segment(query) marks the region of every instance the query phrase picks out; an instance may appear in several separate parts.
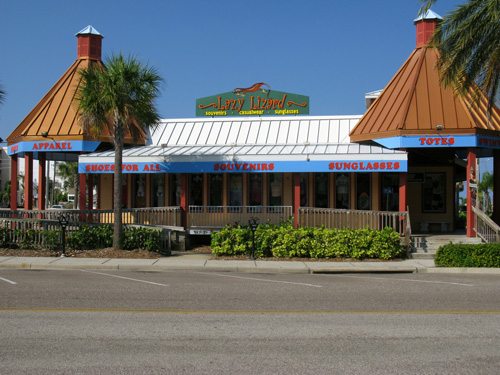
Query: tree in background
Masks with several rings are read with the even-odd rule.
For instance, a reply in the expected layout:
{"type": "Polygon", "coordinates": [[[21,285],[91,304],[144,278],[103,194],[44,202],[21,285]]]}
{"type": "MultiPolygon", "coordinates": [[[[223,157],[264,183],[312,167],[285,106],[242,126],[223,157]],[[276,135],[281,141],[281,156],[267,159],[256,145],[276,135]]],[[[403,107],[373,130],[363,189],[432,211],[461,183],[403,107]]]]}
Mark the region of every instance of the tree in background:
{"type": "Polygon", "coordinates": [[[77,208],[78,201],[77,197],[79,196],[79,185],[78,162],[62,162],[58,164],[57,169],[59,174],[62,178],[66,187],[72,186],[74,187],[75,197],[73,204],[73,208],[77,208]]]}
{"type": "Polygon", "coordinates": [[[155,68],[142,65],[136,58],[130,57],[126,58],[121,54],[117,56],[114,55],[105,62],[105,68],[99,65],[92,65],[80,72],[81,78],[76,97],[80,116],[80,122],[83,130],[98,136],[105,128],[112,137],[112,141],[115,152],[114,189],[113,195],[114,209],[114,229],[113,248],[118,249],[123,249],[122,206],[122,156],[124,145],[124,139],[126,132],[137,138],[145,129],[155,126],[160,119],[155,103],[160,91],[160,87],[163,81],[155,68]]]}
{"type": "Polygon", "coordinates": [[[478,184],[478,190],[481,194],[483,211],[487,213],[491,212],[491,200],[489,192],[490,190],[493,191],[494,183],[493,178],[493,174],[488,172],[483,172],[481,181],[478,184]]]}
{"type": "MultiPolygon", "coordinates": [[[[447,86],[451,86],[457,93],[463,96],[471,92],[477,103],[482,92],[486,93],[488,100],[488,109],[489,113],[498,99],[500,79],[500,2],[493,0],[469,0],[444,17],[430,41],[430,45],[437,48],[441,54],[437,63],[440,73],[441,81],[447,86]]],[[[424,14],[438,0],[420,0],[424,4],[419,13],[424,14]]]]}

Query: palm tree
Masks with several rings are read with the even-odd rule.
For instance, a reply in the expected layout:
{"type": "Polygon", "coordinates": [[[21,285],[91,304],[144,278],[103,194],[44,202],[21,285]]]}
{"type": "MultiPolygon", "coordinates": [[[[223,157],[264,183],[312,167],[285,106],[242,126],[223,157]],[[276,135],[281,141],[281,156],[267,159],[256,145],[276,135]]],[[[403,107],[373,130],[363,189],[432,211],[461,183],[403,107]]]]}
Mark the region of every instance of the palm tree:
{"type": "MultiPolygon", "coordinates": [[[[488,110],[491,114],[492,107],[499,97],[500,71],[500,2],[493,0],[469,0],[445,16],[430,41],[431,46],[438,48],[440,55],[437,64],[440,71],[440,76],[445,85],[453,87],[456,92],[461,95],[467,95],[470,91],[478,102],[483,91],[488,97],[488,110]]],[[[423,4],[419,14],[424,14],[437,0],[420,0],[423,4]]]]}
{"type": "Polygon", "coordinates": [[[142,65],[135,57],[126,58],[121,54],[117,56],[113,56],[105,61],[105,68],[100,65],[91,65],[80,72],[81,79],[76,96],[82,129],[97,136],[105,129],[112,135],[112,141],[115,152],[114,191],[114,229],[113,248],[118,249],[123,249],[122,206],[121,188],[122,184],[122,154],[124,146],[124,138],[127,131],[134,137],[138,137],[145,129],[155,126],[160,118],[154,102],[159,95],[160,87],[163,81],[155,68],[142,65]]]}
{"type": "Polygon", "coordinates": [[[478,184],[478,191],[482,193],[483,193],[483,211],[487,213],[489,212],[490,200],[489,190],[493,191],[494,185],[494,183],[493,174],[489,172],[484,172],[482,176],[482,180],[478,184]]]}
{"type": "Polygon", "coordinates": [[[6,94],[2,87],[1,83],[0,86],[0,104],[2,104],[4,100],[6,94]]]}

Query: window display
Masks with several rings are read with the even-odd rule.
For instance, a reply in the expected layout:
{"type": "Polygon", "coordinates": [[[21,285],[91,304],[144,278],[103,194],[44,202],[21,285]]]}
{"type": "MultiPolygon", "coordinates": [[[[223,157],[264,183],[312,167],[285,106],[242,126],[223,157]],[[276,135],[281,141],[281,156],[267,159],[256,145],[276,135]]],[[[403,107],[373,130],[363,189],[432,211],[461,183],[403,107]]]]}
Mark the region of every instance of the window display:
{"type": "Polygon", "coordinates": [[[426,213],[445,213],[445,173],[425,173],[425,179],[423,184],[422,199],[423,204],[422,211],[426,213]]]}

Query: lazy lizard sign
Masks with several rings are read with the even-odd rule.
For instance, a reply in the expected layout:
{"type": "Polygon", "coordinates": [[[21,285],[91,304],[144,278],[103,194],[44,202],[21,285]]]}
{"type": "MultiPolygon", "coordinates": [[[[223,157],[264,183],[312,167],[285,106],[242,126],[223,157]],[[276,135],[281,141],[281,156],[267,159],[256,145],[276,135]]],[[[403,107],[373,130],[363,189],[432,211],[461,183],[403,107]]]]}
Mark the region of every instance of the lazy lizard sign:
{"type": "Polygon", "coordinates": [[[278,115],[299,115],[309,114],[309,97],[301,95],[271,90],[270,86],[265,83],[257,83],[247,88],[236,88],[232,92],[228,92],[217,95],[196,99],[196,116],[204,117],[227,116],[249,116],[278,115]]]}

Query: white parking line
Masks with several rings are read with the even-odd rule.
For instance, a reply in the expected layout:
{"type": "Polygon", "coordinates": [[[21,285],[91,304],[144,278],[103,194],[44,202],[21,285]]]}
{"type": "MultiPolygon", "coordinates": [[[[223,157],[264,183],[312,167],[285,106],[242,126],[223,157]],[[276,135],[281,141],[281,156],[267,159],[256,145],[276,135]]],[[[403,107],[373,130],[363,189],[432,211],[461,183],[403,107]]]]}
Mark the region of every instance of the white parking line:
{"type": "Polygon", "coordinates": [[[84,272],[101,275],[118,278],[127,280],[145,283],[154,285],[163,286],[168,286],[170,285],[148,281],[137,279],[120,276],[116,275],[98,272],[85,270],[80,270],[83,272],[84,272]]]}
{"type": "Polygon", "coordinates": [[[321,288],[323,287],[320,285],[311,284],[303,283],[292,282],[275,280],[265,279],[254,278],[237,276],[219,274],[210,272],[194,272],[196,273],[208,275],[224,277],[228,277],[240,279],[256,281],[269,282],[288,284],[298,285],[303,286],[307,286],[321,288]]]}
{"type": "Polygon", "coordinates": [[[447,284],[463,286],[468,286],[472,287],[475,285],[471,284],[470,284],[451,282],[436,281],[422,280],[403,279],[399,278],[397,279],[393,278],[373,277],[361,276],[351,275],[347,275],[343,274],[345,275],[335,275],[333,276],[342,277],[340,276],[355,278],[370,279],[387,280],[404,281],[408,282],[425,283],[443,284],[447,284]]]}
{"type": "Polygon", "coordinates": [[[4,281],[13,285],[17,285],[17,283],[13,281],[0,277],[0,280],[4,281]]]}

